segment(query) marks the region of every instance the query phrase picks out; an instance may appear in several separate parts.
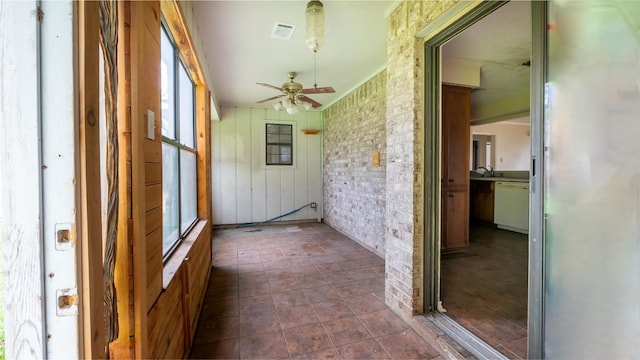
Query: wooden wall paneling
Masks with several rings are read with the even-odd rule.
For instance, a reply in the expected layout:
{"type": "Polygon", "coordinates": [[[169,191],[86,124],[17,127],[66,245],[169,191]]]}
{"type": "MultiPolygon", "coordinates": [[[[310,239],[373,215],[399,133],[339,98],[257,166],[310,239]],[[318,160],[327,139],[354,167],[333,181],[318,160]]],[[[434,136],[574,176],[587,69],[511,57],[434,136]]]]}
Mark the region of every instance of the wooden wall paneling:
{"type": "MultiPolygon", "coordinates": [[[[157,163],[161,163],[162,159],[162,155],[161,140],[157,134],[154,140],[144,139],[144,159],[146,162],[157,163]]],[[[155,112],[156,119],[161,116],[159,112],[155,112]]],[[[156,131],[161,127],[156,123],[156,131]]],[[[146,133],[146,127],[145,129],[145,135],[146,133]]],[[[146,110],[145,115],[146,117],[146,110]]]]}
{"type": "Polygon", "coordinates": [[[251,212],[251,222],[267,220],[266,173],[264,167],[264,123],[266,109],[252,108],[250,117],[251,131],[251,157],[250,161],[251,167],[251,203],[252,207],[251,212]]]}
{"type": "MultiPolygon", "coordinates": [[[[187,255],[183,261],[182,271],[180,273],[181,291],[182,297],[181,308],[177,306],[177,309],[181,309],[183,323],[182,325],[184,334],[181,354],[188,354],[190,348],[192,343],[191,330],[191,318],[190,314],[191,302],[191,291],[189,277],[190,279],[189,265],[191,258],[187,255]]],[[[177,354],[179,341],[174,341],[169,346],[168,354],[177,354]]],[[[197,241],[193,244],[192,248],[199,242],[197,241]]]]}
{"type": "MultiPolygon", "coordinates": [[[[147,90],[143,95],[145,106],[139,109],[139,119],[143,124],[142,129],[147,123],[147,109],[151,110],[156,114],[155,119],[154,139],[149,139],[146,129],[140,134],[144,148],[144,168],[149,163],[161,166],[162,159],[161,140],[161,132],[160,83],[160,13],[157,3],[151,3],[143,13],[146,29],[143,50],[146,60],[141,75],[142,79],[146,82],[147,90]]],[[[161,224],[156,231],[145,238],[146,250],[156,249],[146,253],[147,263],[147,305],[149,309],[162,290],[162,247],[161,224]]],[[[146,172],[145,170],[145,228],[149,226],[146,223],[147,218],[146,213],[162,207],[162,184],[150,184],[146,179],[146,172]]]]}
{"type": "Polygon", "coordinates": [[[163,216],[162,207],[157,207],[145,213],[145,234],[148,235],[153,232],[160,229],[162,225],[163,216]]]}
{"type": "Polygon", "coordinates": [[[236,214],[237,204],[236,197],[237,193],[236,178],[236,121],[237,123],[235,108],[232,108],[229,114],[224,120],[220,122],[220,134],[221,140],[220,153],[221,161],[219,165],[220,169],[221,185],[221,191],[220,195],[222,204],[221,209],[221,223],[226,224],[233,224],[237,222],[236,214]]]}
{"type": "Polygon", "coordinates": [[[162,162],[147,162],[144,164],[145,170],[145,185],[161,184],[162,180],[162,162]]]}
{"type": "MultiPolygon", "coordinates": [[[[310,114],[309,111],[298,113],[297,127],[297,131],[294,135],[297,137],[296,148],[294,150],[296,158],[296,163],[294,187],[295,207],[297,208],[309,203],[308,178],[308,143],[309,137],[318,135],[306,135],[300,130],[308,128],[308,121],[310,114]]],[[[310,209],[307,207],[294,214],[291,218],[298,220],[308,219],[310,209]]]]}
{"type": "MultiPolygon", "coordinates": [[[[309,176],[308,183],[309,201],[313,201],[317,203],[317,211],[310,211],[310,218],[323,217],[323,165],[322,152],[323,132],[321,131],[318,135],[307,135],[308,147],[308,151],[307,160],[309,169],[308,172],[309,176]]],[[[313,112],[309,112],[308,127],[314,129],[323,129],[322,112],[313,112]]]]}
{"type": "MultiPolygon", "coordinates": [[[[157,257],[147,253],[148,241],[161,241],[161,237],[146,237],[145,212],[161,205],[161,190],[157,191],[158,185],[149,185],[151,189],[147,189],[145,177],[145,162],[161,162],[161,151],[159,139],[152,141],[146,139],[146,117],[147,109],[151,109],[157,117],[161,117],[160,104],[160,78],[159,74],[160,52],[159,36],[160,28],[160,3],[150,2],[131,2],[130,40],[131,44],[131,120],[132,200],[134,281],[135,343],[135,358],[148,358],[149,350],[147,332],[147,313],[151,305],[149,301],[162,291],[162,283],[147,283],[150,277],[147,273],[149,269],[157,269],[158,265],[157,257]]],[[[162,263],[161,257],[159,263],[161,269],[162,263]]]]}
{"type": "Polygon", "coordinates": [[[81,240],[82,262],[82,277],[84,356],[91,358],[105,358],[105,347],[103,291],[101,202],[100,171],[99,127],[97,123],[100,104],[98,83],[99,73],[99,11],[97,2],[78,3],[79,35],[79,45],[80,117],[80,175],[82,231],[81,240]]]}
{"type": "MultiPolygon", "coordinates": [[[[162,228],[157,228],[145,237],[145,248],[147,256],[146,281],[148,285],[148,289],[162,289],[163,264],[162,243],[162,228]]],[[[146,302],[150,308],[161,294],[161,291],[147,291],[147,297],[146,302]]]]}
{"type": "Polygon", "coordinates": [[[182,309],[183,288],[182,275],[183,268],[180,267],[162,295],[148,313],[148,356],[145,358],[156,359],[162,359],[164,358],[175,359],[184,357],[184,319],[183,311],[175,309],[182,309]]]}
{"type": "MultiPolygon", "coordinates": [[[[287,213],[297,208],[303,204],[298,205],[296,202],[295,193],[295,185],[296,181],[295,174],[295,170],[291,169],[280,170],[281,179],[280,177],[280,189],[279,191],[281,199],[280,206],[280,214],[287,213]]],[[[292,214],[285,217],[279,219],[276,221],[289,221],[294,219],[295,215],[292,214]]]]}
{"type": "Polygon", "coordinates": [[[279,215],[282,213],[281,200],[282,196],[281,191],[281,170],[266,170],[266,219],[270,219],[279,215]]]}
{"type": "MultiPolygon", "coordinates": [[[[146,201],[144,211],[148,212],[161,207],[162,203],[162,184],[152,184],[150,185],[145,185],[145,197],[146,201]]],[[[144,169],[140,172],[144,173],[144,169]]]]}
{"type": "Polygon", "coordinates": [[[247,207],[250,203],[250,222],[260,222],[314,201],[318,204],[318,212],[307,208],[284,220],[296,220],[315,219],[322,214],[322,135],[303,135],[300,130],[306,127],[322,130],[321,112],[301,112],[295,118],[285,113],[263,108],[250,108],[249,130],[250,134],[249,159],[245,159],[243,142],[246,135],[245,113],[248,109],[232,108],[225,108],[223,121],[213,124],[213,165],[221,168],[212,171],[214,189],[213,202],[214,224],[246,223],[249,216],[247,207]],[[264,125],[270,121],[292,121],[296,120],[296,140],[295,147],[296,165],[294,169],[265,167],[265,140],[264,125]],[[234,191],[236,195],[230,195],[229,191],[234,191]],[[248,172],[251,180],[246,181],[248,172]]]}
{"type": "Polygon", "coordinates": [[[189,271],[188,286],[190,297],[188,314],[190,315],[190,333],[192,337],[194,336],[202,306],[204,299],[204,295],[208,281],[211,265],[210,249],[211,243],[211,227],[206,226],[200,237],[189,252],[188,273],[189,271]]]}
{"type": "Polygon", "coordinates": [[[246,223],[251,222],[251,129],[251,110],[248,108],[238,108],[236,111],[236,133],[235,137],[236,141],[236,200],[237,204],[236,209],[236,223],[246,223]]]}

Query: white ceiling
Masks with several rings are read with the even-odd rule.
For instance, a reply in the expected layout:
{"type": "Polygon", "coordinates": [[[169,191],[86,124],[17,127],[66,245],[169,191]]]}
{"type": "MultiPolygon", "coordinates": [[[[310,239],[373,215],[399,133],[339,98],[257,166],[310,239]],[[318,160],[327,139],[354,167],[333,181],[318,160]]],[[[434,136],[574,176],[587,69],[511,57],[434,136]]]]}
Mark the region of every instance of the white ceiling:
{"type": "MultiPolygon", "coordinates": [[[[204,42],[205,54],[209,67],[214,94],[221,105],[242,106],[270,106],[274,101],[264,104],[255,104],[259,100],[277,95],[279,91],[256,85],[257,81],[279,86],[288,81],[287,72],[294,71],[298,73],[297,81],[307,88],[314,86],[314,53],[305,46],[305,10],[307,1],[198,1],[192,3],[200,36],[204,42]],[[275,22],[297,26],[290,41],[270,38],[275,22]]],[[[342,97],[383,68],[386,63],[386,26],[385,13],[394,5],[396,1],[347,1],[323,0],[325,12],[325,45],[317,53],[317,83],[319,87],[331,86],[336,90],[336,94],[316,94],[308,96],[325,106],[342,97]]]]}
{"type": "MultiPolygon", "coordinates": [[[[270,107],[274,101],[256,105],[256,101],[278,95],[278,91],[254,84],[260,82],[279,86],[288,80],[287,73],[293,71],[298,73],[297,81],[307,88],[314,85],[314,56],[304,43],[306,0],[284,1],[236,1],[195,1],[191,3],[193,8],[199,33],[203,43],[215,97],[220,105],[270,107]],[[272,39],[271,32],[276,21],[296,26],[291,40],[272,39]]],[[[323,0],[325,11],[325,45],[317,53],[317,83],[319,87],[331,86],[336,90],[336,94],[315,94],[309,96],[324,105],[321,109],[344,96],[386,66],[386,17],[397,5],[399,1],[323,0]]],[[[443,46],[443,57],[451,57],[481,62],[481,85],[472,94],[474,102],[489,100],[528,90],[529,84],[529,67],[520,65],[530,59],[530,2],[512,1],[474,25],[443,46]]]]}
{"type": "Polygon", "coordinates": [[[473,104],[494,100],[528,91],[530,80],[530,67],[521,64],[530,60],[531,38],[531,4],[527,1],[511,1],[465,30],[442,47],[443,62],[448,58],[463,59],[481,64],[480,87],[473,90],[472,95],[473,104]]]}

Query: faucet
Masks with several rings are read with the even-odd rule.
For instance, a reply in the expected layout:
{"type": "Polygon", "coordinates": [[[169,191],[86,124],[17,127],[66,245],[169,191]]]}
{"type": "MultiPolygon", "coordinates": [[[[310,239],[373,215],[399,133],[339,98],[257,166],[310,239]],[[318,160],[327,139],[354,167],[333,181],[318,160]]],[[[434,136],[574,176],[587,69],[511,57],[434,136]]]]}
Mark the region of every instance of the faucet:
{"type": "Polygon", "coordinates": [[[484,170],[482,174],[483,177],[485,177],[485,174],[488,174],[488,177],[495,177],[495,173],[493,169],[491,169],[491,167],[486,168],[488,167],[480,166],[482,167],[478,167],[477,170],[484,170]]]}

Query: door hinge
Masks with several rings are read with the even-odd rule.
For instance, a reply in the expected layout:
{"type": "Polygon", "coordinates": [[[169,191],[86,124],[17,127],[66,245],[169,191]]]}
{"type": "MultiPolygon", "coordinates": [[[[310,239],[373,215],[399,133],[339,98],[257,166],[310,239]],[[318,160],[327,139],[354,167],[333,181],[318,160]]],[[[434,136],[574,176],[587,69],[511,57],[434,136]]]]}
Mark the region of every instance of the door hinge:
{"type": "Polygon", "coordinates": [[[58,289],[56,292],[57,303],[57,307],[56,312],[58,316],[71,316],[78,315],[78,311],[79,301],[77,290],[76,288],[70,288],[68,289],[58,289]]]}
{"type": "Polygon", "coordinates": [[[39,6],[38,5],[36,13],[36,17],[37,21],[41,23],[43,19],[44,15],[44,12],[43,12],[41,7],[39,6]]]}

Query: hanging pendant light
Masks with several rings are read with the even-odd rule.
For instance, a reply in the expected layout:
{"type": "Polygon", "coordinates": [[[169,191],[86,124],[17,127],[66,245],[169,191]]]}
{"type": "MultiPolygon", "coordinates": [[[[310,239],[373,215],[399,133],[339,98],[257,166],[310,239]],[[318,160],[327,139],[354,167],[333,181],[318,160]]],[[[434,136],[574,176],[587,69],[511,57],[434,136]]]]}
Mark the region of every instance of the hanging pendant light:
{"type": "Polygon", "coordinates": [[[317,52],[320,47],[324,44],[324,10],[322,2],[317,0],[312,0],[307,3],[305,14],[306,16],[306,35],[305,42],[308,48],[314,52],[317,52]]]}

